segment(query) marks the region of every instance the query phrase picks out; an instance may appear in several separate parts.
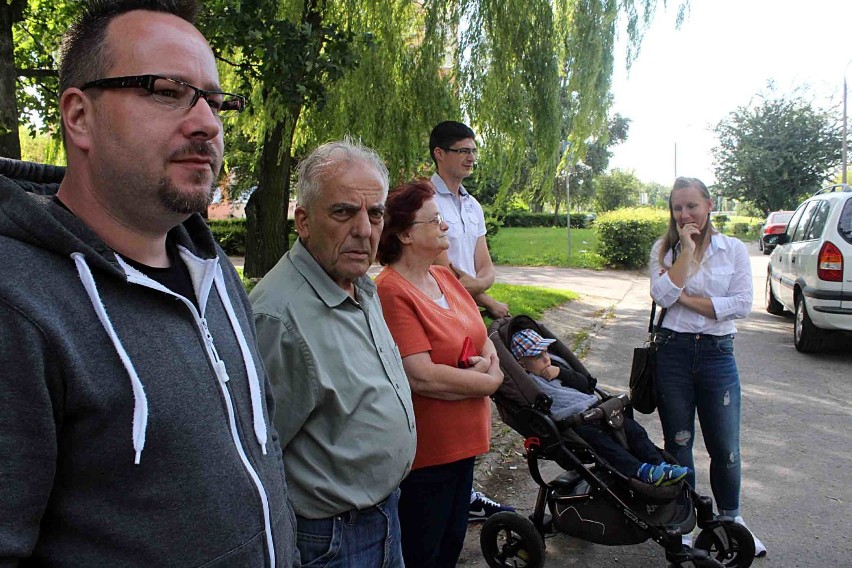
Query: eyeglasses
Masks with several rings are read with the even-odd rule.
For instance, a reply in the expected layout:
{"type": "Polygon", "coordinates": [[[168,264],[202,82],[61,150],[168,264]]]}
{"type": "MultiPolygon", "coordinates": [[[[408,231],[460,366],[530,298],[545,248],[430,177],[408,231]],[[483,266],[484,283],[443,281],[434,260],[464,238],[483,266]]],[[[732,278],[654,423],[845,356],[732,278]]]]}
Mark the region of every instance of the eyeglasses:
{"type": "Polygon", "coordinates": [[[437,213],[435,217],[425,221],[413,221],[411,225],[420,224],[434,224],[440,227],[444,222],[444,218],[441,213],[437,213]]]}
{"type": "Polygon", "coordinates": [[[442,148],[446,151],[460,154],[464,156],[472,156],[476,157],[478,154],[478,148],[442,148]]]}
{"type": "Polygon", "coordinates": [[[234,116],[246,108],[247,102],[245,97],[216,90],[207,90],[198,88],[185,82],[156,75],[141,75],[106,78],[92,81],[82,85],[81,90],[93,88],[106,89],[141,88],[146,90],[151,95],[152,99],[160,103],[177,108],[190,109],[202,98],[206,101],[215,115],[225,117],[234,116]]]}

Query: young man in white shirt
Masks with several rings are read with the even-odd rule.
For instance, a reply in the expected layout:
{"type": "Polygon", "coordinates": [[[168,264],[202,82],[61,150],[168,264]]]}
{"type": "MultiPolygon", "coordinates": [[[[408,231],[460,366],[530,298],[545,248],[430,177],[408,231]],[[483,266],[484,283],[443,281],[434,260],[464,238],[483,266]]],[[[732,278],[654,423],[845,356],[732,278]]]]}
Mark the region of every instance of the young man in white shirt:
{"type": "MultiPolygon", "coordinates": [[[[484,308],[495,319],[509,315],[508,306],[485,293],[494,284],[494,269],[485,238],[486,230],[483,209],[476,199],[465,190],[461,182],[472,173],[478,154],[474,132],[465,124],[453,121],[444,121],[435,126],[430,135],[430,153],[437,168],[431,179],[436,191],[435,198],[442,216],[449,228],[447,234],[449,246],[445,265],[451,269],[478,305],[484,308]]],[[[474,489],[471,494],[469,521],[485,520],[492,515],[502,511],[514,511],[513,507],[500,504],[474,489]]]]}
{"type": "Polygon", "coordinates": [[[494,284],[494,269],[485,238],[486,232],[484,214],[480,203],[462,187],[462,181],[472,173],[478,154],[474,132],[467,126],[458,122],[446,121],[437,125],[430,134],[430,153],[436,165],[436,173],[430,178],[436,190],[436,198],[441,214],[449,226],[448,235],[450,243],[447,266],[452,269],[479,306],[483,307],[495,319],[509,314],[508,306],[485,293],[494,284]]]}

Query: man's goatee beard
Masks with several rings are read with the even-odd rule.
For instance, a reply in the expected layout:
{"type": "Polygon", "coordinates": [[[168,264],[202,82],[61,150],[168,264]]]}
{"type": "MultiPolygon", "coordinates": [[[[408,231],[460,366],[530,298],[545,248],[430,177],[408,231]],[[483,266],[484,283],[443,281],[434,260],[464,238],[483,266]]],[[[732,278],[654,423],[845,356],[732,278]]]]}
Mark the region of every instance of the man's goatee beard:
{"type": "MultiPolygon", "coordinates": [[[[166,179],[162,179],[158,189],[158,196],[161,203],[164,207],[170,211],[181,214],[188,215],[195,213],[204,213],[212,201],[215,191],[215,183],[211,183],[208,192],[204,192],[192,190],[182,190],[166,179]]],[[[197,183],[202,182],[205,176],[203,173],[199,173],[197,183]]]]}

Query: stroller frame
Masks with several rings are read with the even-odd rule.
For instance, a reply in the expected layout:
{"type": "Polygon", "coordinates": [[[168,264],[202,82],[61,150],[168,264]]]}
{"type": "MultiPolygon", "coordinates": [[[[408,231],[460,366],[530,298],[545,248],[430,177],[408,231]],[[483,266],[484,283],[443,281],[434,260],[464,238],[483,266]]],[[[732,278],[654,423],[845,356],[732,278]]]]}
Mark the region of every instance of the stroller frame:
{"type": "MultiPolygon", "coordinates": [[[[635,479],[628,479],[609,465],[584,444],[578,446],[575,434],[563,435],[565,421],[554,421],[548,412],[549,396],[534,397],[534,404],[519,404],[517,395],[503,400],[499,391],[493,397],[504,420],[512,413],[512,423],[528,425],[533,434],[526,436],[524,447],[530,475],[539,488],[532,514],[527,517],[515,512],[505,512],[492,516],[483,526],[480,539],[483,554],[490,567],[538,568],[543,565],[545,545],[544,538],[560,532],[572,533],[559,528],[551,513],[558,511],[557,504],[587,504],[596,499],[599,507],[608,507],[617,512],[645,540],[651,539],[663,547],[669,565],[681,568],[733,567],[748,568],[754,559],[754,541],[750,532],[731,517],[714,515],[712,499],[698,493],[684,481],[670,487],[656,488],[635,479]],[[675,523],[652,523],[636,513],[627,502],[609,486],[607,478],[625,486],[628,494],[642,494],[656,498],[661,495],[690,502],[687,517],[675,523]],[[540,460],[553,461],[567,471],[550,481],[545,481],[539,467],[540,460]],[[682,525],[692,529],[696,523],[701,530],[693,548],[682,544],[682,525]],[[570,492],[584,481],[588,486],[588,491],[577,495],[570,492]]],[[[505,361],[515,363],[514,357],[507,351],[508,340],[516,330],[527,328],[535,329],[544,337],[559,340],[544,326],[525,316],[496,320],[489,329],[505,374],[518,372],[505,361]]],[[[585,367],[568,350],[572,367],[590,377],[585,367]]],[[[562,345],[556,350],[563,355],[567,347],[562,345]]],[[[606,392],[595,388],[597,393],[606,399],[606,392]]],[[[673,462],[672,456],[666,456],[667,461],[673,462]]],[[[626,414],[632,413],[628,406],[626,414]]],[[[604,540],[593,540],[605,544],[604,540]]]]}

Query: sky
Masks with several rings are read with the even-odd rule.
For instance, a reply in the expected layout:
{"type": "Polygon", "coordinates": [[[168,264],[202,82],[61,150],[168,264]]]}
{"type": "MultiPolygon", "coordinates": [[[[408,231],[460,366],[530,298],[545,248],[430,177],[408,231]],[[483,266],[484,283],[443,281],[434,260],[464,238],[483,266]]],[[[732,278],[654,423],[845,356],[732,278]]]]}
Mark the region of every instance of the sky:
{"type": "MultiPolygon", "coordinates": [[[[613,110],[632,120],[626,142],[614,147],[610,167],[632,170],[641,181],[671,185],[676,175],[698,177],[709,185],[714,182],[712,149],[717,140],[711,129],[721,120],[741,106],[746,106],[766,89],[768,80],[774,81],[777,94],[787,94],[804,85],[817,105],[826,108],[833,104],[839,120],[842,115],[842,96],[844,69],[852,99],[852,14],[852,0],[691,0],[691,9],[680,30],[676,29],[675,21],[677,0],[669,0],[667,10],[660,9],[644,38],[638,58],[628,72],[625,68],[623,45],[616,53],[617,61],[613,77],[613,110]]],[[[846,112],[852,113],[852,102],[846,112]]]]}

